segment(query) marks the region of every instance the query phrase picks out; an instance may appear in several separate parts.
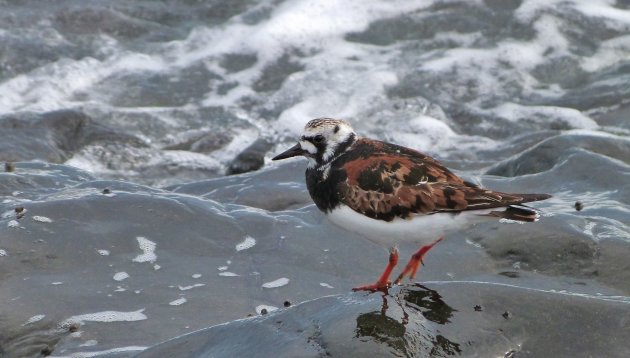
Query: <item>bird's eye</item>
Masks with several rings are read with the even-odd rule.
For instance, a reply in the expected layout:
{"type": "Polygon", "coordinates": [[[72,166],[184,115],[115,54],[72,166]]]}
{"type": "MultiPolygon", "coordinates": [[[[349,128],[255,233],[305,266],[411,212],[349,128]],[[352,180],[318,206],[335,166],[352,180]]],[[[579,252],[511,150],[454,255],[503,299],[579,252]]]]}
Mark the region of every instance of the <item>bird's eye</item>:
{"type": "Polygon", "coordinates": [[[324,141],[324,136],[320,135],[316,135],[314,138],[314,142],[316,143],[320,143],[324,141]]]}

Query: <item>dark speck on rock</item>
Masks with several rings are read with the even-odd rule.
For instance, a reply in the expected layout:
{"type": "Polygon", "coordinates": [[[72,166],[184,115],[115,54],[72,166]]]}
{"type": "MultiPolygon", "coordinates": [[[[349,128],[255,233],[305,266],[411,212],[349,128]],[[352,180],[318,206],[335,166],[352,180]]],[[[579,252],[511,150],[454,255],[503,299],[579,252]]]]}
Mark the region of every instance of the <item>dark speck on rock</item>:
{"type": "Polygon", "coordinates": [[[5,172],[14,172],[15,170],[15,164],[12,162],[5,162],[5,172]]]}
{"type": "Polygon", "coordinates": [[[42,356],[48,356],[52,354],[52,350],[51,347],[47,347],[49,346],[42,348],[41,353],[42,356]]]}
{"type": "Polygon", "coordinates": [[[503,318],[507,319],[511,318],[512,314],[508,311],[505,311],[502,315],[503,318]]]}
{"type": "Polygon", "coordinates": [[[71,324],[70,326],[69,324],[68,331],[72,333],[73,333],[78,331],[79,329],[79,325],[77,324],[71,324]]]}
{"type": "Polygon", "coordinates": [[[102,193],[105,194],[110,194],[111,192],[112,191],[108,188],[104,188],[106,189],[103,189],[102,193]]]}
{"type": "Polygon", "coordinates": [[[576,210],[577,211],[581,211],[583,209],[583,205],[580,201],[576,201],[578,202],[575,202],[574,206],[576,210]]]}
{"type": "Polygon", "coordinates": [[[504,271],[499,273],[500,275],[511,278],[518,278],[520,276],[519,273],[520,272],[512,271],[504,271]]]}
{"type": "Polygon", "coordinates": [[[267,309],[263,308],[260,313],[262,315],[266,315],[268,313],[267,309]]]}
{"type": "Polygon", "coordinates": [[[474,309],[476,312],[480,312],[483,311],[482,307],[480,305],[476,305],[475,304],[474,309]]]}
{"type": "Polygon", "coordinates": [[[290,301],[286,300],[288,301],[284,301],[284,307],[290,307],[292,305],[290,301]]]}

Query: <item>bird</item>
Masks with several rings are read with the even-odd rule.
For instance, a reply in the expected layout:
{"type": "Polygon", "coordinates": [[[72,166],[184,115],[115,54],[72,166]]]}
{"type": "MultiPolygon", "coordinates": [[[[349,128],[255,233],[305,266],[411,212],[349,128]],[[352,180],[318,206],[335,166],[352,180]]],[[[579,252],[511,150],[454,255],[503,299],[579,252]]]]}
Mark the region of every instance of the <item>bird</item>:
{"type": "Polygon", "coordinates": [[[522,222],[536,222],[540,215],[536,210],[522,204],[551,198],[549,194],[514,194],[490,190],[463,179],[448,169],[437,160],[419,151],[395,144],[359,136],[347,121],[330,118],[317,118],[307,122],[297,144],[272,158],[273,161],[302,156],[308,160],[305,178],[308,191],[317,208],[331,221],[338,226],[363,235],[371,241],[388,244],[390,248],[387,266],[375,283],[354,287],[354,291],[385,291],[394,284],[400,284],[406,276],[413,280],[427,252],[442,240],[449,231],[460,229],[464,224],[487,220],[507,219],[522,222]],[[389,281],[391,274],[398,262],[399,255],[396,244],[401,242],[419,242],[422,246],[413,255],[394,282],[389,281]]]}

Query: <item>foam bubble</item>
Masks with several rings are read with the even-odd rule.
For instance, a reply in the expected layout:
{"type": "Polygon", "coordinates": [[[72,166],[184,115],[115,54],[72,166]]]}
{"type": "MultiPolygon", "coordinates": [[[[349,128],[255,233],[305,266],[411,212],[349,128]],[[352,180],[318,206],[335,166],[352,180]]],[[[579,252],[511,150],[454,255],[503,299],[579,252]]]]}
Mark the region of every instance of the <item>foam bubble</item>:
{"type": "Polygon", "coordinates": [[[40,321],[46,317],[46,315],[42,314],[38,315],[36,315],[28,319],[23,325],[24,326],[40,321]]]}
{"type": "Polygon", "coordinates": [[[117,272],[113,277],[114,280],[117,281],[122,281],[130,277],[128,273],[124,272],[117,272]]]}
{"type": "Polygon", "coordinates": [[[334,288],[334,287],[327,283],[320,283],[320,286],[328,288],[334,288]]]}
{"type": "Polygon", "coordinates": [[[240,251],[248,249],[256,245],[256,240],[253,238],[249,236],[247,236],[242,242],[237,244],[236,247],[236,251],[240,251]]]}
{"type": "Polygon", "coordinates": [[[79,346],[82,347],[87,347],[94,346],[98,344],[98,341],[96,340],[88,340],[79,346]]]}
{"type": "Polygon", "coordinates": [[[508,102],[498,106],[492,111],[497,115],[512,122],[525,121],[536,122],[542,125],[548,125],[553,120],[560,122],[567,127],[574,129],[595,129],[599,127],[596,122],[576,109],[562,107],[544,106],[527,106],[508,102]]]}
{"type": "Polygon", "coordinates": [[[155,253],[156,243],[149,240],[143,237],[137,237],[138,244],[140,249],[144,253],[135,257],[132,261],[141,263],[146,262],[154,263],[157,259],[157,255],[155,253]]]}
{"type": "Polygon", "coordinates": [[[234,277],[239,276],[238,274],[227,271],[223,271],[225,272],[221,272],[217,275],[221,276],[226,277],[234,277]]]}
{"type": "Polygon", "coordinates": [[[2,249],[0,249],[0,257],[3,257],[8,255],[6,250],[2,249]]]}
{"type": "Polygon", "coordinates": [[[101,322],[105,323],[116,322],[128,322],[146,320],[147,316],[143,314],[144,308],[139,310],[126,312],[122,311],[104,311],[73,316],[63,321],[62,326],[65,326],[78,323],[78,324],[82,324],[85,322],[101,322]]]}
{"type": "Polygon", "coordinates": [[[183,297],[178,299],[177,299],[168,303],[170,304],[168,305],[177,306],[181,305],[187,302],[187,299],[183,297]]]}
{"type": "Polygon", "coordinates": [[[288,284],[290,280],[288,278],[284,278],[284,277],[273,281],[264,283],[262,286],[264,288],[276,288],[284,286],[288,284]]]}
{"type": "Polygon", "coordinates": [[[53,220],[49,218],[44,216],[33,216],[32,219],[39,222],[46,223],[51,223],[52,221],[53,220]]]}
{"type": "Polygon", "coordinates": [[[121,347],[100,351],[76,352],[68,354],[68,357],[73,358],[88,358],[111,355],[112,356],[121,356],[120,353],[135,352],[146,350],[149,347],[143,346],[129,346],[125,347],[121,347]]]}
{"type": "Polygon", "coordinates": [[[16,220],[10,220],[7,225],[8,227],[13,228],[19,227],[19,222],[16,220]]]}
{"type": "Polygon", "coordinates": [[[101,250],[97,250],[98,254],[102,256],[108,256],[110,255],[110,251],[109,250],[99,249],[101,250]]]}

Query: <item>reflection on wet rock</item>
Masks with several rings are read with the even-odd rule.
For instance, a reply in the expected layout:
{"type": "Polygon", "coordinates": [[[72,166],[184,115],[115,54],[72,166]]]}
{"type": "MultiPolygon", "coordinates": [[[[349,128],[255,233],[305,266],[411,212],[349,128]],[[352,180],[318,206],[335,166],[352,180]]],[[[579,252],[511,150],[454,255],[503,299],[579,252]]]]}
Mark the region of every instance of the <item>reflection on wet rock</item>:
{"type": "Polygon", "coordinates": [[[417,309],[426,319],[439,324],[443,324],[450,323],[449,318],[451,318],[455,310],[443,301],[441,296],[437,291],[429,289],[423,286],[417,284],[413,286],[410,286],[408,290],[401,291],[402,297],[408,306],[417,309]]]}
{"type": "Polygon", "coordinates": [[[440,325],[446,325],[456,310],[444,302],[438,292],[419,285],[413,285],[402,289],[394,296],[384,295],[381,310],[360,314],[356,319],[356,338],[363,341],[370,339],[390,347],[403,356],[411,357],[418,356],[442,357],[461,353],[460,344],[450,340],[443,335],[438,333],[439,329],[434,331],[421,323],[424,319],[440,325]],[[390,302],[399,309],[389,310],[390,302]]]}

